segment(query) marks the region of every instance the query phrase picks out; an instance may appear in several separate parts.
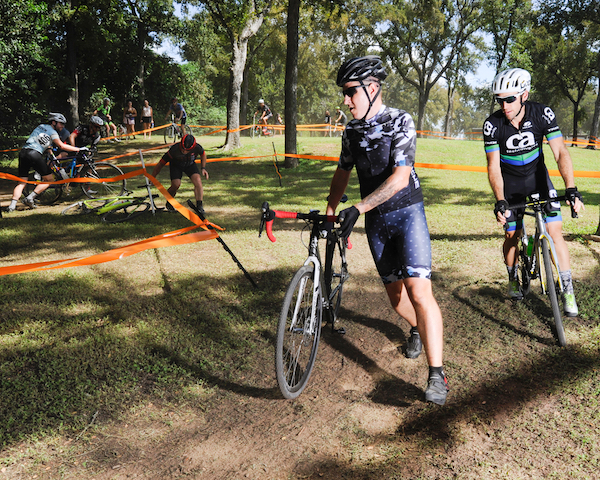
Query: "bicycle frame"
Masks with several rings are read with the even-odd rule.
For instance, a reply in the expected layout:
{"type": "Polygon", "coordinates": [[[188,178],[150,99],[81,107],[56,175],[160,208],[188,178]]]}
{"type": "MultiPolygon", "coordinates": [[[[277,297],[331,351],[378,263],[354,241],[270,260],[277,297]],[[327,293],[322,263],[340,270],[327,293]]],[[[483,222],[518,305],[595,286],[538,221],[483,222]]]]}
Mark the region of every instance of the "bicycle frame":
{"type": "MultiPolygon", "coordinates": [[[[539,272],[542,259],[542,240],[545,239],[548,241],[550,257],[558,272],[561,271],[553,239],[549,234],[546,227],[545,217],[543,210],[547,200],[540,200],[539,194],[532,194],[531,201],[519,207],[531,208],[534,211],[523,211],[524,215],[535,217],[535,232],[533,237],[527,237],[525,223],[523,226],[521,236],[521,242],[528,241],[533,241],[533,248],[531,257],[528,256],[528,261],[533,262],[530,266],[530,272],[531,278],[538,278],[539,276],[543,294],[547,294],[549,286],[544,275],[539,275],[539,272]]],[[[560,293],[564,290],[561,277],[557,274],[557,280],[560,293]]],[[[555,200],[560,201],[560,197],[555,200]]]]}

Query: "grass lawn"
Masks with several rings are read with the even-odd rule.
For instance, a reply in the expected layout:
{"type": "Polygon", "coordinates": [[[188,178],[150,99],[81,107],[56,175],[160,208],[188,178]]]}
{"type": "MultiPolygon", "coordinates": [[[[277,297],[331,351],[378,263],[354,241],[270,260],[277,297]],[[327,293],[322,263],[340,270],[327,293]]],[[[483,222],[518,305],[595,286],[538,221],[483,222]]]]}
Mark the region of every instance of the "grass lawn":
{"type": "MultiPolygon", "coordinates": [[[[429,406],[422,401],[427,369],[424,357],[410,362],[400,353],[409,328],[391,312],[365,243],[363,218],[357,224],[349,257],[351,276],[342,306],[342,320],[348,332],[342,339],[324,335],[315,371],[305,392],[296,402],[282,401],[275,384],[273,361],[275,328],[286,285],[305,257],[299,221],[276,221],[274,244],[256,234],[263,200],[280,210],[323,209],[336,162],[301,159],[299,168],[285,170],[280,156],[281,186],[275,168],[272,151],[284,152],[283,137],[243,139],[244,147],[230,154],[219,150],[223,137],[198,137],[211,160],[231,156],[264,157],[208,163],[210,179],[204,182],[207,218],[226,229],[221,236],[261,288],[254,289],[216,240],[152,250],[105,264],[0,277],[0,478],[245,478],[268,479],[303,478],[598,478],[600,432],[600,245],[585,239],[598,228],[600,195],[597,179],[577,178],[587,209],[577,220],[563,207],[564,231],[571,253],[580,317],[565,321],[568,347],[558,348],[548,325],[551,312],[536,283],[531,297],[517,304],[505,299],[506,273],[501,257],[502,231],[493,218],[493,199],[485,173],[419,169],[433,247],[434,291],[445,319],[445,361],[452,388],[445,408],[429,406]]],[[[91,255],[190,225],[178,214],[147,215],[125,224],[105,225],[96,217],[62,217],[62,205],[15,212],[0,219],[0,267],[91,255]]],[[[482,142],[419,139],[417,162],[468,165],[485,165],[482,142]]],[[[122,166],[139,162],[139,151],[163,142],[160,137],[100,146],[100,159],[133,151],[134,155],[114,161],[122,166]]],[[[338,156],[340,138],[299,137],[300,154],[338,156]]],[[[600,171],[599,152],[570,148],[576,170],[600,171]]],[[[193,195],[191,182],[184,178],[178,198],[182,204],[193,195]]],[[[347,193],[353,203],[360,198],[354,173],[347,193]]],[[[157,163],[165,149],[143,153],[147,163],[157,163]]],[[[2,206],[10,196],[12,184],[2,180],[2,206]]],[[[3,164],[3,171],[15,172],[15,161],[3,164]]],[[[158,178],[168,187],[168,168],[158,178]]],[[[552,178],[560,193],[564,188],[561,178],[552,178]]]]}

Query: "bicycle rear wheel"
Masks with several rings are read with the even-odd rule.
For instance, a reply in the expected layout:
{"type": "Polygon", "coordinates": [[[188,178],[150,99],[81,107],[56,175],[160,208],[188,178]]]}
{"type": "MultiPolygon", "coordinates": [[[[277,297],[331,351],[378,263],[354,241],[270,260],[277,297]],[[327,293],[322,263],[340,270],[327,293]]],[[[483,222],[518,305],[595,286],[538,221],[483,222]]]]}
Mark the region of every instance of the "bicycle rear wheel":
{"type": "Polygon", "coordinates": [[[317,301],[315,317],[311,323],[314,289],[314,266],[303,266],[296,273],[287,289],[278,324],[275,361],[277,381],[281,392],[286,399],[295,399],[301,394],[309,379],[315,362],[321,332],[322,308],[320,296],[317,301]]]}
{"type": "Polygon", "coordinates": [[[554,321],[555,331],[560,346],[566,346],[566,338],[562,321],[562,314],[558,300],[557,289],[554,277],[554,266],[551,259],[549,244],[546,238],[541,238],[544,274],[546,279],[546,288],[550,301],[552,309],[554,321]]]}
{"type": "MultiPolygon", "coordinates": [[[[123,195],[125,191],[126,182],[124,178],[123,180],[113,182],[91,183],[82,183],[81,187],[85,195],[90,198],[103,198],[119,196],[123,195]]],[[[89,167],[84,175],[85,177],[99,179],[109,179],[123,174],[122,170],[116,166],[106,162],[99,162],[89,167]]]]}
{"type": "Polygon", "coordinates": [[[327,240],[325,259],[324,281],[326,297],[329,302],[329,308],[330,320],[333,326],[338,317],[343,293],[343,285],[348,277],[346,258],[346,251],[345,240],[339,237],[334,233],[330,233],[327,240]]]}
{"type": "Polygon", "coordinates": [[[109,223],[118,223],[130,220],[146,212],[150,207],[149,203],[141,201],[135,201],[132,203],[127,202],[127,204],[109,211],[102,215],[102,221],[109,223]]]}
{"type": "MultiPolygon", "coordinates": [[[[37,202],[43,205],[51,205],[58,201],[62,194],[63,185],[50,185],[43,192],[36,196],[36,202],[37,202]]],[[[25,184],[24,194],[27,196],[34,191],[37,184],[25,184]]],[[[33,181],[42,181],[41,176],[36,172],[31,172],[28,176],[28,180],[33,181]]],[[[62,179],[53,171],[54,181],[58,181],[62,179]]]]}

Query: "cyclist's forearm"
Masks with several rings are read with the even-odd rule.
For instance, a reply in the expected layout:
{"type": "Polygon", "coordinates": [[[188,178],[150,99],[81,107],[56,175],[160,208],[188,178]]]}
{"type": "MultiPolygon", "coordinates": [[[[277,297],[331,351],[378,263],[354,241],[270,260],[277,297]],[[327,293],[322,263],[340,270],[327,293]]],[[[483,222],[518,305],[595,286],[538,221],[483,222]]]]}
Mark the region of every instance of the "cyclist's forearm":
{"type": "Polygon", "coordinates": [[[405,166],[407,167],[396,167],[391,175],[374,191],[357,204],[355,206],[361,214],[366,213],[380,205],[394,196],[398,192],[408,186],[410,173],[411,173],[412,167],[405,166]]]}
{"type": "Polygon", "coordinates": [[[563,141],[559,138],[549,142],[551,148],[555,156],[559,172],[565,184],[565,188],[574,188],[575,186],[573,167],[570,155],[563,141]]]}
{"type": "Polygon", "coordinates": [[[328,199],[328,203],[326,211],[326,215],[334,215],[348,184],[351,172],[343,170],[338,167],[332,179],[328,199]]]}

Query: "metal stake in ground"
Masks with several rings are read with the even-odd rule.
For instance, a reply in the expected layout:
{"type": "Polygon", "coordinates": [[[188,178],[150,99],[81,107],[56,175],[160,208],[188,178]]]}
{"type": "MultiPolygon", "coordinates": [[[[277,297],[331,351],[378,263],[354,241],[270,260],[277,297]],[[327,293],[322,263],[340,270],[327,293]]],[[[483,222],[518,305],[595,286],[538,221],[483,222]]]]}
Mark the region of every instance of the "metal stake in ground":
{"type": "MultiPolygon", "coordinates": [[[[223,240],[220,236],[215,237],[223,247],[227,253],[231,256],[233,260],[244,274],[244,275],[251,283],[255,288],[259,288],[255,282],[250,275],[236,257],[223,240]]],[[[196,207],[191,200],[188,200],[188,205],[202,220],[206,220],[204,216],[196,207]]],[[[206,225],[208,229],[213,230],[215,228],[210,225],[206,225]]]]}
{"type": "Polygon", "coordinates": [[[273,141],[272,146],[273,144],[274,154],[274,163],[276,168],[276,172],[279,178],[279,182],[281,188],[282,185],[281,177],[282,179],[282,177],[279,170],[279,167],[277,159],[277,155],[274,143],[273,141]]]}

